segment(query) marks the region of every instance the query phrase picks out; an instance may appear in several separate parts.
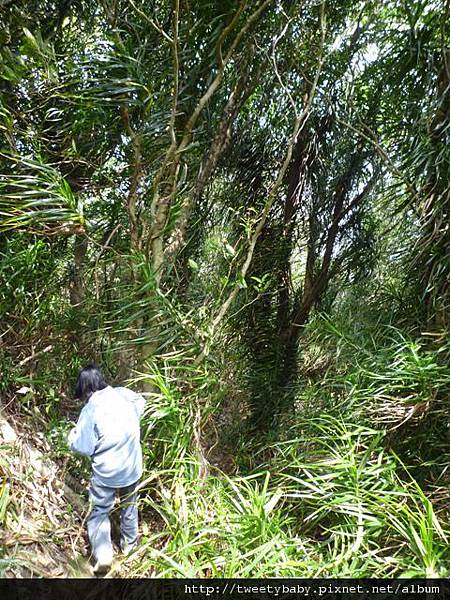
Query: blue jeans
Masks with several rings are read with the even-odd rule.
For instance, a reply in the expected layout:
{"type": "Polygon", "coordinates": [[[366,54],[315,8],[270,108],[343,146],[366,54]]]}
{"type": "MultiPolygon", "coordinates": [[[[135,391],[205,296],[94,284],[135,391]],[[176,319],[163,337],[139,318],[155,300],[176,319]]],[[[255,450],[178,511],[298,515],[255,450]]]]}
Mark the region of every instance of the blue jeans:
{"type": "Polygon", "coordinates": [[[95,560],[105,563],[111,563],[113,555],[113,549],[111,541],[111,528],[109,514],[114,507],[116,496],[119,495],[120,505],[120,529],[121,535],[120,544],[122,549],[136,544],[138,533],[138,522],[137,491],[138,481],[128,486],[121,488],[111,488],[100,484],[92,478],[89,496],[92,508],[87,521],[88,536],[95,560]]]}

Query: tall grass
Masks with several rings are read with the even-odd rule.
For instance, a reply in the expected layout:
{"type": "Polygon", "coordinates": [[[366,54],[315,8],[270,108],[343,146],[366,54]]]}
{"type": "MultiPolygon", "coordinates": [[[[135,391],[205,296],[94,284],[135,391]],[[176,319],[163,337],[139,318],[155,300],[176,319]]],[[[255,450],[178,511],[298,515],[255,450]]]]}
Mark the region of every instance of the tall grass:
{"type": "Polygon", "coordinates": [[[414,480],[405,475],[405,468],[394,454],[383,449],[381,432],[322,416],[311,422],[299,423],[288,433],[297,435],[271,447],[272,457],[266,468],[245,477],[230,477],[216,471],[207,480],[194,482],[187,476],[188,469],[179,464],[165,483],[141,498],[144,514],[150,509],[158,512],[164,524],[162,529],[146,536],[135,560],[127,563],[128,576],[154,573],[162,577],[302,577],[387,576],[402,575],[434,577],[447,575],[449,554],[447,535],[437,518],[431,503],[414,480]],[[307,427],[308,434],[300,433],[307,427]]]}
{"type": "MultiPolygon", "coordinates": [[[[10,497],[10,488],[9,484],[7,480],[7,467],[6,462],[0,459],[0,526],[4,526],[6,519],[6,515],[11,498],[10,497]]],[[[8,448],[5,446],[0,446],[0,451],[5,452],[8,448]]]]}
{"type": "MultiPolygon", "coordinates": [[[[364,577],[404,575],[443,576],[449,575],[446,468],[450,457],[446,416],[450,385],[448,362],[450,347],[445,337],[396,328],[389,319],[384,322],[362,312],[356,323],[350,312],[341,311],[338,317],[316,316],[301,339],[300,377],[277,420],[278,429],[251,435],[245,421],[253,416],[245,407],[252,405],[255,371],[229,332],[226,344],[220,341],[202,365],[195,365],[196,348],[192,340],[201,330],[162,297],[160,311],[167,319],[157,321],[158,350],[130,384],[151,386],[142,425],[145,462],[145,484],[141,494],[142,541],[137,550],[123,561],[123,573],[130,577],[148,575],[164,577],[364,577]],[[221,462],[207,465],[213,446],[223,448],[226,443],[235,462],[226,473],[221,462]]],[[[52,402],[55,372],[51,356],[45,353],[33,378],[33,394],[41,393],[50,410],[42,411],[50,422],[50,436],[55,441],[67,425],[52,402]]],[[[115,321],[115,327],[125,329],[136,316],[128,306],[124,319],[115,321]]],[[[27,383],[11,364],[9,379],[18,386],[27,383]]],[[[9,505],[5,490],[0,486],[0,518],[9,505]]],[[[66,371],[76,371],[78,356],[67,362],[66,371]]],[[[149,300],[140,300],[139,310],[145,311],[149,300]]],[[[267,389],[260,384],[260,402],[267,389]]],[[[56,459],[62,449],[55,443],[56,459]]],[[[34,396],[25,400],[35,406],[34,396]]]]}
{"type": "Polygon", "coordinates": [[[207,384],[208,374],[204,373],[204,387],[187,386],[181,394],[179,382],[169,367],[164,374],[154,366],[151,377],[156,386],[147,415],[148,439],[157,449],[151,458],[152,483],[140,499],[144,515],[158,515],[160,526],[146,531],[141,548],[123,564],[129,576],[152,574],[163,577],[303,577],[448,576],[448,525],[440,506],[434,506],[429,493],[436,472],[441,474],[443,461],[434,460],[432,452],[420,443],[425,437],[424,428],[431,423],[439,435],[435,440],[441,455],[449,452],[442,438],[442,413],[450,382],[450,376],[444,360],[448,348],[443,344],[436,350],[426,336],[415,336],[392,326],[369,322],[366,328],[321,317],[312,324],[301,360],[304,374],[296,388],[294,405],[281,415],[277,441],[269,431],[266,442],[250,438],[235,440],[235,455],[245,456],[253,467],[250,472],[231,475],[211,467],[207,478],[199,479],[200,468],[192,441],[192,403],[204,402],[213,407],[217,390],[207,384]]]}

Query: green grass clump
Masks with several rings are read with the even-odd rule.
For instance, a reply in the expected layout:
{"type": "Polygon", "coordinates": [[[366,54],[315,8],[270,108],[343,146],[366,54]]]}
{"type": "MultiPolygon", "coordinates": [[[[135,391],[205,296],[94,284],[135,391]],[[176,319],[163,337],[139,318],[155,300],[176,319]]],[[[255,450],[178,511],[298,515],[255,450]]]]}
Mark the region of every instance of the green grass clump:
{"type": "Polygon", "coordinates": [[[203,480],[191,478],[192,466],[182,459],[172,472],[155,473],[153,490],[142,496],[144,514],[150,510],[157,513],[164,524],[158,531],[145,535],[138,560],[128,564],[128,576],[140,576],[150,573],[163,577],[366,577],[417,576],[432,577],[447,576],[449,553],[446,532],[438,520],[431,503],[396,455],[383,447],[384,432],[344,422],[330,416],[322,415],[313,420],[298,421],[287,433],[284,441],[260,449],[261,456],[271,454],[270,460],[259,471],[247,476],[228,476],[218,471],[203,480]]]}
{"type": "Polygon", "coordinates": [[[448,527],[442,505],[434,506],[428,489],[445,491],[441,465],[421,442],[428,423],[433,425],[442,459],[447,447],[442,437],[441,410],[450,386],[450,375],[445,363],[446,347],[435,350],[424,335],[418,337],[389,325],[357,324],[345,319],[340,324],[319,316],[308,331],[300,364],[305,372],[294,389],[295,396],[279,417],[277,430],[267,432],[266,441],[241,434],[234,447],[235,455],[240,457],[241,470],[231,474],[210,466],[208,475],[202,479],[192,409],[203,401],[203,411],[212,413],[214,389],[207,386],[208,374],[204,374],[203,398],[191,392],[180,393],[180,382],[169,367],[164,374],[153,369],[151,379],[155,387],[146,418],[147,440],[156,449],[146,457],[152,483],[141,499],[144,514],[157,515],[158,526],[148,527],[136,560],[126,563],[128,576],[140,576],[151,573],[161,577],[380,577],[406,576],[441,577],[449,575],[448,527]],[[411,443],[411,432],[415,432],[418,443],[411,443]]]}
{"type": "Polygon", "coordinates": [[[439,576],[446,572],[444,556],[448,558],[447,537],[436,516],[431,503],[397,456],[384,448],[385,433],[370,428],[348,423],[328,415],[321,415],[315,419],[296,424],[291,433],[297,433],[295,438],[290,437],[277,447],[275,461],[281,480],[286,480],[288,485],[287,497],[291,499],[292,510],[297,510],[302,530],[319,537],[326,550],[323,571],[328,576],[388,576],[392,575],[439,576]]]}

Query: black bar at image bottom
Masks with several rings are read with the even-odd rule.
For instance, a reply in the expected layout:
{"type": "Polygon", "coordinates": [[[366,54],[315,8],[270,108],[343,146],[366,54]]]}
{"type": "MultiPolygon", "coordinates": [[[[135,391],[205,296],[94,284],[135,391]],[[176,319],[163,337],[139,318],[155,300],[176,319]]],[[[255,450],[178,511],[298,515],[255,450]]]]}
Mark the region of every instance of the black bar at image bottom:
{"type": "Polygon", "coordinates": [[[224,600],[287,600],[303,598],[326,599],[342,599],[397,598],[401,600],[426,598],[430,600],[445,598],[450,598],[450,580],[446,579],[127,579],[6,579],[0,580],[0,600],[173,600],[216,600],[220,598],[224,600]]]}

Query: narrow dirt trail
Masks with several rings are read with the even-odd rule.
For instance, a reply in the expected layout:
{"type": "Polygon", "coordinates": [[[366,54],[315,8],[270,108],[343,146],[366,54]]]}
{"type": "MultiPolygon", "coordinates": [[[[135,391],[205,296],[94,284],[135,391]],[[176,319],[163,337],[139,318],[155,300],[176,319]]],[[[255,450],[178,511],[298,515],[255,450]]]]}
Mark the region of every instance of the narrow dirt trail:
{"type": "MultiPolygon", "coordinates": [[[[66,460],[55,460],[55,451],[43,432],[46,420],[38,416],[35,420],[31,415],[26,417],[10,414],[4,407],[0,397],[0,578],[96,578],[92,571],[90,551],[85,524],[89,509],[87,488],[69,474],[64,466],[66,460]]],[[[139,548],[129,556],[123,556],[116,545],[112,569],[107,573],[106,578],[130,578],[130,570],[141,564],[142,555],[146,547],[139,548]]],[[[161,530],[162,525],[155,515],[142,515],[143,531],[161,530]]],[[[119,538],[119,511],[112,511],[110,516],[113,542],[119,538]]],[[[141,486],[147,486],[156,478],[153,473],[141,482],[141,486]]],[[[159,537],[156,546],[164,545],[164,537],[159,537]]],[[[154,571],[147,567],[145,575],[149,576],[154,571]]]]}
{"type": "Polygon", "coordinates": [[[86,501],[69,486],[60,466],[48,458],[50,447],[42,434],[35,432],[5,416],[0,408],[0,493],[6,504],[5,519],[0,536],[2,550],[0,577],[76,577],[81,578],[92,577],[88,561],[88,551],[84,531],[84,521],[88,507],[86,501]]]}

